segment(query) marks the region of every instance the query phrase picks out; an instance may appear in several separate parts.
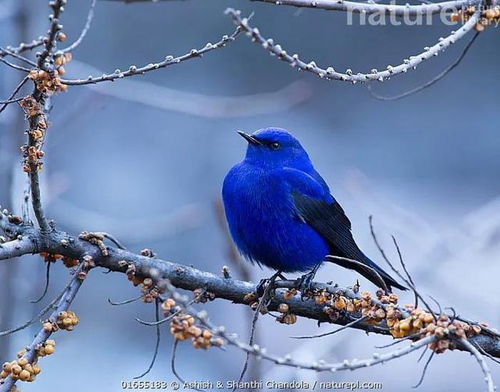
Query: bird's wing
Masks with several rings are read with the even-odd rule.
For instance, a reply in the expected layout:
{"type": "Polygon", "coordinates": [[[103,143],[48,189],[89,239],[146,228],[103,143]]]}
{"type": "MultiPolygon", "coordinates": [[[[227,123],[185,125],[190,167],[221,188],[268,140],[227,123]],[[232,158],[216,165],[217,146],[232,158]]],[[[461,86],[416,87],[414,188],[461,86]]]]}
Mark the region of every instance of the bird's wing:
{"type": "Polygon", "coordinates": [[[286,178],[289,185],[292,196],[296,214],[302,220],[306,222],[327,240],[329,244],[339,249],[340,253],[352,255],[344,257],[354,257],[360,251],[357,247],[351,233],[351,223],[341,206],[330,193],[328,186],[318,173],[314,170],[310,173],[290,168],[283,169],[282,178],[286,178]]]}
{"type": "Polygon", "coordinates": [[[349,258],[364,262],[366,258],[356,244],[351,231],[351,223],[339,203],[333,199],[333,201],[327,201],[320,199],[316,199],[303,194],[297,190],[292,192],[294,203],[300,217],[312,227],[327,241],[335,255],[349,258]]]}
{"type": "Polygon", "coordinates": [[[364,263],[366,258],[357,246],[351,232],[351,223],[341,206],[330,193],[328,186],[318,173],[312,169],[307,172],[291,168],[285,168],[279,173],[280,177],[286,179],[289,185],[295,212],[298,218],[309,225],[319,233],[329,244],[334,255],[358,260],[364,263]]]}
{"type": "Polygon", "coordinates": [[[396,287],[402,290],[407,289],[396,281],[362,252],[357,245],[352,235],[351,228],[351,223],[339,203],[332,196],[333,201],[326,201],[322,199],[318,199],[305,195],[296,189],[292,194],[295,206],[297,210],[301,220],[307,223],[321,235],[328,243],[333,256],[339,256],[342,258],[327,257],[327,260],[343,267],[355,270],[378,286],[390,291],[391,287],[396,287]]]}

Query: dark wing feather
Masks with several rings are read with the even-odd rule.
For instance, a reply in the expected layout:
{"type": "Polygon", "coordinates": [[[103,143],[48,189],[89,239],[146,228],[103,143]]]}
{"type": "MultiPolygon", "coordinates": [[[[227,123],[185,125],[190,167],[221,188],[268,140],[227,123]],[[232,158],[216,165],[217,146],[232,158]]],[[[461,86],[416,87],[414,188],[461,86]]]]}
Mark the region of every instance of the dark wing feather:
{"type": "Polygon", "coordinates": [[[393,286],[404,290],[405,288],[398,283],[364,254],[357,245],[352,235],[351,228],[351,223],[339,203],[335,201],[331,202],[311,198],[295,191],[293,195],[295,206],[301,219],[311,226],[314,229],[325,239],[331,248],[332,255],[355,260],[367,265],[369,268],[353,264],[346,261],[330,259],[328,260],[347,268],[353,269],[377,285],[380,285],[380,279],[376,274],[380,275],[388,287],[393,286]],[[378,273],[373,273],[372,268],[378,273]]]}
{"type": "Polygon", "coordinates": [[[355,259],[360,261],[364,261],[364,255],[357,246],[351,232],[351,223],[339,203],[335,201],[331,203],[322,200],[314,199],[294,191],[293,196],[295,205],[301,218],[317,231],[329,244],[336,255],[355,259]]]}

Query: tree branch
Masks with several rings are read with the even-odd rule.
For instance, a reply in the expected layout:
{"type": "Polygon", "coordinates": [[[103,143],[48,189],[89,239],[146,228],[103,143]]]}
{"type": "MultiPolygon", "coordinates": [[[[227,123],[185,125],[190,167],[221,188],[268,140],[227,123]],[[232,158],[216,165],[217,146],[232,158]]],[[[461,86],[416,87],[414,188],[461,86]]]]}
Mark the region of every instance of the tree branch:
{"type": "Polygon", "coordinates": [[[238,27],[230,36],[224,35],[216,44],[208,43],[201,49],[193,49],[188,53],[176,57],[168,56],[162,61],[155,63],[151,63],[141,67],[131,65],[127,71],[122,71],[118,69],[113,74],[104,74],[100,77],[94,76],[90,76],[86,79],[68,80],[60,80],[63,84],[71,86],[93,84],[108,81],[113,81],[117,79],[144,74],[148,72],[163,68],[180,63],[184,61],[200,57],[204,54],[224,47],[235,39],[242,30],[238,27]]]}
{"type": "Polygon", "coordinates": [[[48,31],[46,35],[43,40],[44,44],[44,48],[39,57],[38,58],[38,68],[48,71],[53,71],[53,64],[47,64],[46,61],[51,55],[53,50],[56,46],[56,41],[57,35],[62,28],[62,26],[59,22],[59,19],[63,11],[67,1],[65,0],[53,0],[49,4],[52,9],[53,13],[49,17],[51,23],[48,31]]]}
{"type": "Polygon", "coordinates": [[[27,237],[23,237],[20,239],[13,240],[5,243],[0,244],[0,260],[5,260],[31,253],[35,253],[36,246],[31,238],[27,237]]]}
{"type": "MultiPolygon", "coordinates": [[[[132,264],[136,276],[143,278],[150,278],[155,281],[162,280],[169,280],[175,287],[191,291],[202,288],[213,294],[217,298],[228,300],[235,303],[248,305],[247,295],[256,291],[257,285],[253,283],[220,276],[188,266],[137,254],[111,246],[107,246],[107,255],[103,256],[100,248],[88,242],[61,231],[54,231],[42,234],[34,230],[25,228],[26,232],[23,236],[24,240],[22,249],[17,250],[16,255],[45,252],[53,254],[60,254],[75,259],[81,259],[86,255],[92,258],[96,266],[102,267],[115,272],[126,273],[132,264]]],[[[286,289],[295,288],[296,281],[277,281],[277,290],[267,307],[270,312],[278,309],[280,304],[285,303],[293,314],[318,321],[344,325],[352,322],[352,318],[341,313],[333,320],[324,310],[324,305],[318,304],[313,300],[303,301],[298,294],[290,298],[285,295],[286,289]]],[[[481,330],[481,334],[471,337],[470,340],[492,356],[500,358],[500,337],[496,334],[481,330]]],[[[361,300],[363,296],[348,288],[340,288],[331,284],[313,283],[312,290],[323,291],[336,295],[340,295],[350,299],[361,300]]],[[[364,321],[351,326],[357,329],[386,335],[390,332],[385,324],[374,325],[364,321]]],[[[376,299],[372,299],[372,305],[384,308],[388,307],[376,299]]],[[[398,307],[404,318],[408,315],[407,310],[398,307]]],[[[468,351],[461,345],[458,349],[468,351]]]]}
{"type": "MultiPolygon", "coordinates": [[[[338,0],[249,0],[253,2],[261,2],[279,6],[290,6],[300,8],[307,8],[334,11],[339,11],[355,13],[372,14],[376,13],[381,14],[392,14],[398,16],[412,16],[431,15],[443,12],[450,13],[479,3],[479,0],[456,0],[418,5],[377,4],[374,2],[361,2],[338,0]]],[[[109,1],[114,1],[126,3],[145,2],[158,2],[158,0],[106,0],[109,1]]],[[[170,0],[160,0],[163,1],[172,1],[170,0]]]]}
{"type": "Polygon", "coordinates": [[[24,165],[23,170],[28,174],[30,181],[31,196],[32,206],[38,223],[42,232],[48,232],[50,228],[46,219],[41,200],[41,195],[39,179],[39,173],[42,164],[40,160],[43,155],[41,148],[48,125],[47,117],[45,112],[46,108],[46,97],[36,89],[34,93],[21,101],[21,106],[24,108],[29,125],[29,129],[27,133],[27,145],[23,146],[24,165]]]}
{"type": "MultiPolygon", "coordinates": [[[[83,282],[83,280],[78,272],[83,268],[79,268],[54,310],[49,317],[48,322],[55,323],[60,312],[68,310],[69,307],[75,298],[83,282]]],[[[42,328],[35,337],[30,345],[26,347],[26,353],[22,356],[29,364],[34,363],[38,356],[37,351],[41,345],[43,345],[49,338],[52,334],[52,331],[47,331],[46,329],[42,328]]],[[[13,379],[10,375],[7,378],[0,380],[0,392],[11,392],[17,380],[13,379]]]]}
{"type": "Polygon", "coordinates": [[[78,38],[74,43],[67,47],[63,49],[62,50],[63,53],[69,52],[74,50],[75,49],[81,44],[89,30],[94,16],[94,11],[96,4],[96,0],[92,0],[92,2],[88,13],[86,22],[78,38]]]}
{"type": "Polygon", "coordinates": [[[9,55],[13,55],[10,53],[19,54],[26,51],[31,50],[40,46],[43,45],[43,37],[39,37],[38,39],[34,40],[29,43],[21,43],[17,46],[15,47],[9,46],[5,47],[6,51],[0,51],[0,57],[4,57],[9,55]]]}
{"type": "Polygon", "coordinates": [[[424,61],[429,59],[441,52],[465,36],[468,32],[472,30],[479,20],[481,15],[481,10],[478,9],[462,27],[445,38],[441,39],[431,47],[426,48],[424,52],[410,57],[397,66],[388,65],[385,71],[379,71],[373,68],[371,73],[354,73],[351,69],[347,70],[343,73],[336,71],[333,67],[321,68],[313,61],[306,63],[297,54],[291,55],[278,44],[275,44],[273,39],[267,39],[262,36],[258,28],[250,26],[248,19],[241,17],[241,11],[229,8],[225,12],[232,18],[234,23],[245,31],[252,38],[253,42],[258,44],[272,55],[299,70],[312,73],[323,79],[343,81],[354,83],[361,82],[384,81],[393,76],[404,73],[415,68],[424,61]]]}
{"type": "Polygon", "coordinates": [[[356,13],[375,14],[373,13],[386,14],[392,14],[398,16],[411,16],[432,15],[444,11],[448,13],[457,11],[462,9],[479,3],[479,1],[473,0],[459,0],[447,1],[418,5],[403,5],[389,4],[391,5],[348,1],[328,0],[252,0],[250,1],[261,2],[277,5],[292,6],[294,7],[319,9],[333,11],[340,11],[356,13]]]}
{"type": "Polygon", "coordinates": [[[487,392],[494,392],[496,388],[495,388],[491,374],[491,373],[484,357],[477,349],[477,348],[466,339],[462,339],[461,342],[464,346],[475,358],[479,364],[483,373],[485,381],[487,385],[487,392]]]}
{"type": "Polygon", "coordinates": [[[393,101],[401,99],[419,92],[424,90],[438,82],[442,79],[458,66],[464,58],[480,33],[476,32],[467,44],[458,57],[454,62],[447,67],[441,72],[430,80],[423,84],[414,88],[399,94],[392,96],[384,96],[374,92],[370,85],[367,86],[370,93],[374,98],[384,101],[393,101]]]}

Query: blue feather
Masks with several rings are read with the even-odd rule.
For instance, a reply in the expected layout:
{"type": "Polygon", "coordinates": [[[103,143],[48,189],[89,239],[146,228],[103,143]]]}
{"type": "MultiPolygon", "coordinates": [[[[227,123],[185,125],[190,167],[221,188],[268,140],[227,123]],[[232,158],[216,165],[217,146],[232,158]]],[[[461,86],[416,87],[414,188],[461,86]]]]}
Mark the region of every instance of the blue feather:
{"type": "MultiPolygon", "coordinates": [[[[308,271],[322,263],[329,254],[355,259],[377,270],[389,287],[393,286],[405,289],[360,251],[351,235],[351,223],[340,206],[331,194],[328,185],[314,168],[310,158],[297,139],[285,130],[277,128],[267,128],[258,131],[251,135],[241,134],[249,143],[244,160],[234,166],[225,177],[222,192],[227,221],[233,239],[241,253],[249,260],[283,272],[308,271]]],[[[373,277],[363,269],[355,269],[373,282],[373,277]]]]}

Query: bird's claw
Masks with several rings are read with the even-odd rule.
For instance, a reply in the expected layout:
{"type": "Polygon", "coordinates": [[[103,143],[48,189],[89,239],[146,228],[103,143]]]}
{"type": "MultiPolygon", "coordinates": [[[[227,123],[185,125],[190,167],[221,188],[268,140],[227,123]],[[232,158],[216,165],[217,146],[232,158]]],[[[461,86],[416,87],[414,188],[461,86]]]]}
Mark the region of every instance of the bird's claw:
{"type": "Polygon", "coordinates": [[[312,286],[313,280],[315,276],[315,271],[313,271],[308,273],[301,276],[298,280],[297,288],[301,293],[301,299],[303,299],[308,296],[308,295],[312,290],[312,286]]]}
{"type": "Polygon", "coordinates": [[[276,282],[277,278],[285,279],[285,278],[281,273],[281,271],[278,271],[270,278],[261,279],[259,283],[256,288],[255,292],[258,298],[259,298],[265,295],[266,291],[268,292],[269,293],[267,294],[272,296],[272,294],[275,290],[276,286],[276,282]]]}
{"type": "Polygon", "coordinates": [[[255,292],[258,298],[262,297],[264,293],[265,289],[266,286],[270,283],[270,279],[266,278],[265,279],[261,279],[256,288],[255,292]]]}

